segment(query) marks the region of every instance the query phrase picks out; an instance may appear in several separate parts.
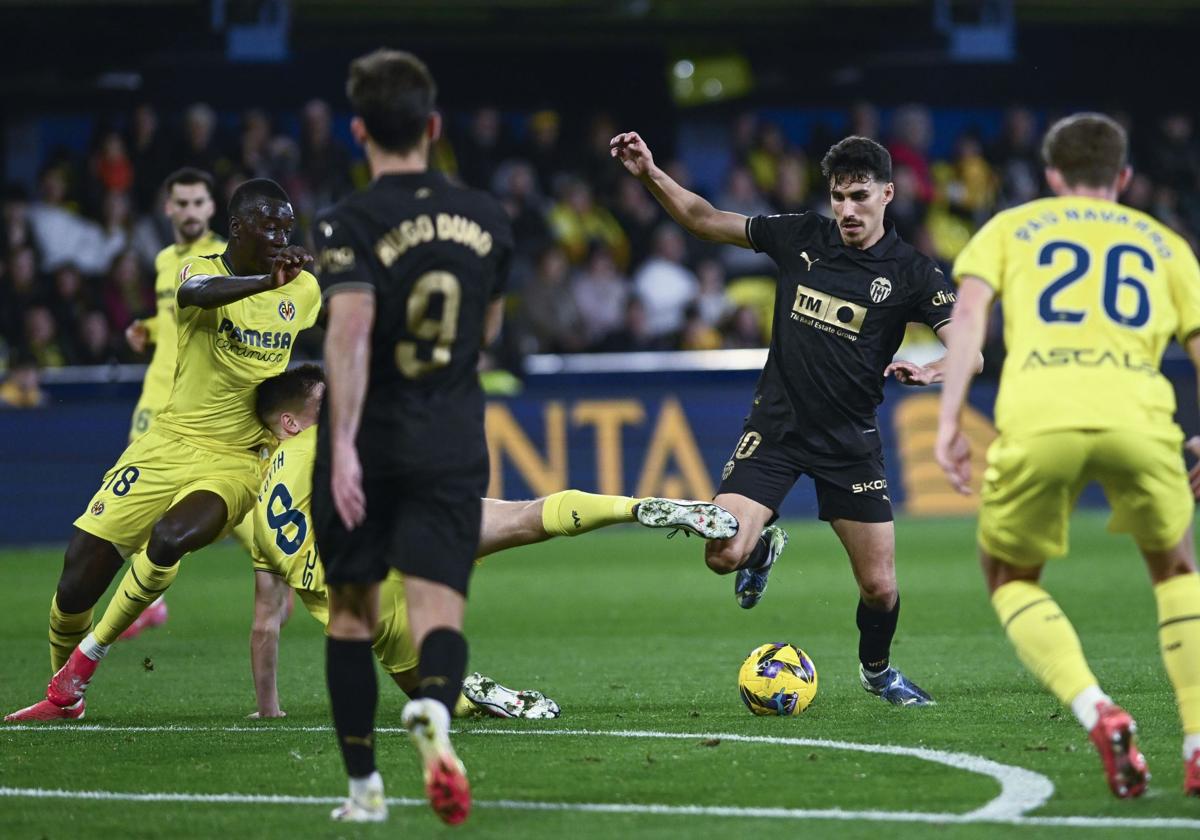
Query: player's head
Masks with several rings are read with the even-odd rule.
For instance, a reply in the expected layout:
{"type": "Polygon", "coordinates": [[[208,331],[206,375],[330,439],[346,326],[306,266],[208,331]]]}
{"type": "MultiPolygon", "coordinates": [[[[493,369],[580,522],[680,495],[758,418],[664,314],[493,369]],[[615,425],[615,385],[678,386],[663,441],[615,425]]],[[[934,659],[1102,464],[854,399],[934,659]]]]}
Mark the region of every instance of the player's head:
{"type": "Polygon", "coordinates": [[[215,188],[212,176],[206,172],[192,167],[184,167],[170,174],[164,182],[164,192],[166,197],[165,212],[170,220],[177,239],[187,243],[194,242],[206,234],[215,211],[215,188]]]}
{"type": "Polygon", "coordinates": [[[267,273],[276,254],[289,244],[295,217],[289,196],[280,185],[271,179],[257,178],[246,181],[235,190],[228,204],[230,242],[244,259],[253,264],[257,270],[267,273]]]}
{"type": "Polygon", "coordinates": [[[843,240],[848,246],[857,247],[875,243],[882,234],[884,209],[894,196],[891,155],[880,143],[865,137],[850,136],[833,145],[821,161],[821,171],[829,186],[832,207],[843,240]]]}
{"type": "Polygon", "coordinates": [[[259,384],[256,393],[256,413],[261,422],[266,426],[281,440],[294,437],[317,422],[325,387],[323,369],[316,364],[306,364],[288,370],[259,384]]]}
{"type": "Polygon", "coordinates": [[[1126,133],[1122,126],[1110,117],[1097,113],[1077,113],[1064,118],[1053,124],[1043,139],[1042,152],[1046,167],[1047,182],[1056,195],[1080,191],[1095,191],[1112,200],[1125,188],[1133,173],[1127,162],[1128,142],[1126,133]]]}
{"type": "Polygon", "coordinates": [[[441,130],[441,118],[435,109],[436,85],[426,65],[413,54],[397,50],[379,49],[352,61],[346,88],[355,115],[351,124],[351,130],[357,142],[367,148],[373,145],[383,152],[391,154],[427,153],[429,144],[437,139],[441,130]]]}

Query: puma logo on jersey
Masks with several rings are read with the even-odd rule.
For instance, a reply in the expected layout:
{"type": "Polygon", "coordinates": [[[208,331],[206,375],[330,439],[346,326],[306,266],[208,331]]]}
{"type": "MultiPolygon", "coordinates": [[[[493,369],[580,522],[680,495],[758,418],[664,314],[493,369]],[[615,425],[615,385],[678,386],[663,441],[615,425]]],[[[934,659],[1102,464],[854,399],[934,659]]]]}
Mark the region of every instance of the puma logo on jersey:
{"type": "Polygon", "coordinates": [[[807,265],[807,270],[811,271],[812,265],[821,260],[820,258],[810,259],[806,251],[802,251],[800,255],[805,261],[807,265]]]}
{"type": "Polygon", "coordinates": [[[582,527],[582,522],[580,517],[577,511],[573,510],[572,509],[571,514],[574,525],[577,529],[582,527]]]}

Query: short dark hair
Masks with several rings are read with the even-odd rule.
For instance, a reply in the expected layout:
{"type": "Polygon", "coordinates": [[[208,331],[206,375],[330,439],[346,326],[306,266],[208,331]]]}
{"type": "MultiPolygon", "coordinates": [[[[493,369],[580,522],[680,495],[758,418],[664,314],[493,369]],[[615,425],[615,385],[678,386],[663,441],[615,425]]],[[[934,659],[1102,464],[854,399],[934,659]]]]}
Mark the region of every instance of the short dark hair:
{"type": "Polygon", "coordinates": [[[228,208],[228,214],[230,218],[243,217],[263,199],[290,203],[290,198],[284,189],[276,182],[270,179],[262,178],[254,178],[246,181],[236,188],[229,201],[228,208]]]}
{"type": "Polygon", "coordinates": [[[1127,164],[1128,139],[1124,128],[1112,118],[1102,113],[1075,113],[1054,123],[1043,138],[1042,153],[1046,165],[1059,171],[1069,186],[1107,187],[1113,183],[1127,164]]]}
{"type": "Polygon", "coordinates": [[[169,174],[163,184],[164,191],[169,195],[174,186],[179,185],[189,186],[199,184],[203,184],[207,190],[210,198],[215,198],[216,194],[215,183],[213,176],[202,170],[192,167],[183,167],[169,174]]]}
{"type": "Polygon", "coordinates": [[[390,151],[405,152],[415,147],[424,133],[428,119],[435,109],[436,85],[426,65],[413,54],[397,50],[379,49],[356,59],[350,64],[346,90],[355,114],[362,119],[371,138],[382,147],[390,151]]]}
{"type": "Polygon", "coordinates": [[[831,179],[836,184],[843,184],[872,179],[880,183],[889,183],[892,179],[892,159],[886,148],[874,140],[860,136],[849,136],[830,147],[820,164],[822,174],[828,183],[831,179]]]}
{"type": "Polygon", "coordinates": [[[292,368],[276,376],[264,380],[257,386],[255,410],[258,417],[265,425],[278,413],[286,410],[301,411],[317,386],[324,382],[324,371],[319,365],[309,363],[292,368]]]}

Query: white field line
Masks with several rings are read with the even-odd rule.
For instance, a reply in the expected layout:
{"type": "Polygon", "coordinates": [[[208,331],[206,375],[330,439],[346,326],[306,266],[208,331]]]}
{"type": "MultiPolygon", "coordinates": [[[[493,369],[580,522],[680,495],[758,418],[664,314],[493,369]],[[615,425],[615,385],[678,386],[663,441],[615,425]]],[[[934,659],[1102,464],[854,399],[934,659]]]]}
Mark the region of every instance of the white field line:
{"type": "MultiPolygon", "coordinates": [[[[555,729],[551,730],[492,728],[467,729],[459,734],[486,735],[606,737],[686,740],[719,739],[724,741],[833,749],[916,758],[991,777],[1001,785],[1001,794],[983,806],[966,814],[881,811],[846,811],[839,809],[807,809],[613,803],[575,803],[508,800],[479,801],[479,807],[513,810],[692,816],[715,816],[941,823],[992,823],[1073,827],[1127,827],[1200,829],[1200,820],[1165,818],[1031,817],[1024,814],[1045,804],[1054,792],[1053,784],[1043,775],[969,754],[912,747],[856,743],[819,739],[745,735],[729,733],[684,733],[632,730],[555,729]]],[[[94,800],[244,804],[329,804],[339,802],[337,798],[242,794],[126,793],[103,791],[71,791],[0,787],[0,797],[89,799],[94,800]]],[[[0,728],[0,734],[6,731],[33,731],[47,733],[84,732],[241,732],[330,732],[327,726],[113,726],[85,724],[81,725],[17,725],[0,728]]],[[[397,806],[424,805],[424,800],[396,799],[388,801],[397,806]]],[[[404,733],[404,728],[380,727],[377,732],[404,733]]]]}

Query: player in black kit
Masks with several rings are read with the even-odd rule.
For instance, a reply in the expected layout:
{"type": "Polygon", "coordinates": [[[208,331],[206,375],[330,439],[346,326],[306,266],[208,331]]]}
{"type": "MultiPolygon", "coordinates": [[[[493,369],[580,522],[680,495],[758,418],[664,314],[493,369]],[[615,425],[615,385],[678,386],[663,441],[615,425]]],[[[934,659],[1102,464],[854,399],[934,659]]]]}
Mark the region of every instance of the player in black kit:
{"type": "Polygon", "coordinates": [[[769,571],[786,542],[783,532],[771,525],[784,498],[801,474],[814,479],[820,518],[830,522],[844,546],[861,593],[857,615],[861,682],[866,690],[896,705],[927,705],[933,700],[890,663],[890,648],[899,615],[893,519],[875,414],[886,375],[907,384],[925,385],[942,380],[941,361],[924,366],[893,360],[910,320],[925,323],[937,331],[946,326],[955,298],[954,288],[932,261],[901,240],[883,214],[894,193],[890,155],[881,145],[864,137],[849,137],[834,145],[821,162],[828,183],[834,219],[808,213],[753,217],[717,210],[701,197],[682,188],[655,165],[646,143],[635,133],[623,133],[611,140],[611,154],[642,182],[677,222],[700,238],[766,252],[780,268],[770,348],[741,437],[724,469],[716,501],[736,516],[740,527],[734,539],[706,543],[706,563],[719,575],[736,571],[735,594],[742,607],[756,606],[765,589],[769,571]]]}
{"type": "Polygon", "coordinates": [[[483,398],[476,371],[480,347],[500,329],[503,286],[513,242],[509,221],[498,203],[485,193],[459,188],[426,168],[430,146],[439,136],[442,121],[434,108],[435,84],[424,64],[412,54],[382,49],[353,61],[346,89],[355,114],[350,128],[364,149],[374,181],[317,219],[318,272],[328,308],[326,416],[320,422],[312,504],[318,547],[329,588],[327,679],[335,727],[350,780],[350,796],[332,817],[352,821],[381,821],[387,817],[382,781],[375,767],[373,728],[377,691],[371,642],[377,618],[379,584],[393,566],[404,575],[411,637],[419,653],[420,697],[406,704],[402,719],[423,759],[427,795],[438,816],[452,825],[466,818],[471,800],[465,772],[448,739],[450,712],[461,689],[468,653],[462,630],[467,586],[480,536],[481,499],[488,481],[483,398]]]}

